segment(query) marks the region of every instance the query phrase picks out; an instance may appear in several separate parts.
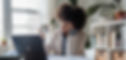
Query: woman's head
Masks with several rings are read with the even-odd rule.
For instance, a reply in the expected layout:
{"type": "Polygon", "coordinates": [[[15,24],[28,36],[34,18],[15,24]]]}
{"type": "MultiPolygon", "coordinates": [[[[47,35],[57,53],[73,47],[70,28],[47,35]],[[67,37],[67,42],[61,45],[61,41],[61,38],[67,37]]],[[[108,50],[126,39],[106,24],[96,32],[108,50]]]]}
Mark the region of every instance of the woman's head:
{"type": "Polygon", "coordinates": [[[68,31],[72,29],[81,30],[85,24],[86,23],[86,19],[87,17],[85,11],[81,8],[76,6],[68,5],[70,4],[65,4],[61,6],[58,13],[58,17],[62,22],[63,25],[62,26],[64,31],[68,31]]]}

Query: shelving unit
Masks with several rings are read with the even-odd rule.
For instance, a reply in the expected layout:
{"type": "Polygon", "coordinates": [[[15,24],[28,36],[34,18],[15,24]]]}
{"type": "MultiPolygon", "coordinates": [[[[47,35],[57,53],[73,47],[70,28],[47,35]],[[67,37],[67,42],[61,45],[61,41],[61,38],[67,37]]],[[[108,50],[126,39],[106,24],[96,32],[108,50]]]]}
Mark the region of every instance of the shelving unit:
{"type": "Polygon", "coordinates": [[[126,58],[126,50],[124,46],[126,45],[123,43],[125,39],[122,39],[122,35],[121,37],[122,33],[122,30],[120,33],[120,30],[124,27],[122,26],[126,26],[126,20],[120,20],[118,21],[109,21],[100,23],[92,24],[91,26],[91,30],[90,28],[91,32],[90,34],[92,34],[96,36],[96,55],[95,59],[98,60],[116,60],[114,59],[118,60],[118,58],[122,60],[126,60],[125,56],[126,58]]]}

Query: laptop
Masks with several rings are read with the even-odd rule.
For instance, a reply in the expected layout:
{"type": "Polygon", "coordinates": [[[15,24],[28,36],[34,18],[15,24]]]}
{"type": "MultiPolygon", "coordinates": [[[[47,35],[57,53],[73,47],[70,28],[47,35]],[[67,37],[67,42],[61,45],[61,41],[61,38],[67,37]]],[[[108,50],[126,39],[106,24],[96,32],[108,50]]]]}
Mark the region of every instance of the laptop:
{"type": "Polygon", "coordinates": [[[25,60],[46,60],[46,54],[43,47],[43,39],[39,37],[41,36],[36,35],[19,35],[11,37],[13,38],[14,46],[15,44],[16,49],[20,56],[24,56],[25,58],[25,60]]]}

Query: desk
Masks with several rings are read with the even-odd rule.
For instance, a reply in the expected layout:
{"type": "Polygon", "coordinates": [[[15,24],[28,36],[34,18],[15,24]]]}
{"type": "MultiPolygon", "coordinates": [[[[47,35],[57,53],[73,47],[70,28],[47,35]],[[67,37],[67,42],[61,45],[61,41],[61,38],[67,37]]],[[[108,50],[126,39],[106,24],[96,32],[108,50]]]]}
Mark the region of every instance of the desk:
{"type": "MultiPolygon", "coordinates": [[[[86,54],[87,56],[86,57],[82,56],[57,56],[51,55],[47,56],[47,59],[50,60],[95,60],[93,58],[94,52],[95,51],[91,49],[87,51],[86,54]]],[[[13,51],[8,51],[6,55],[5,53],[5,56],[15,56],[19,55],[15,52],[17,51],[11,50],[13,51]]],[[[22,58],[21,60],[23,60],[22,58]]]]}
{"type": "MultiPolygon", "coordinates": [[[[74,56],[49,56],[48,55],[47,60],[90,60],[85,58],[84,57],[74,56]]],[[[3,58],[1,55],[0,59],[9,60],[18,60],[18,59],[20,57],[13,57],[9,56],[11,57],[7,56],[3,56],[3,58]]],[[[25,59],[21,58],[19,60],[23,60],[25,59]]]]}
{"type": "Polygon", "coordinates": [[[85,58],[86,57],[74,56],[48,56],[48,60],[89,60],[85,58]]]}

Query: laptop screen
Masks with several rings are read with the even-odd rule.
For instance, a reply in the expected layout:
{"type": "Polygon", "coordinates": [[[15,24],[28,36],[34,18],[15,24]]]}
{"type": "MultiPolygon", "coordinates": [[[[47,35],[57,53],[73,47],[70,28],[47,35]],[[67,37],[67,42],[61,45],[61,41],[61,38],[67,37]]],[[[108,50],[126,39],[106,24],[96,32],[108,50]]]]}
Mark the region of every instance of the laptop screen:
{"type": "Polygon", "coordinates": [[[35,35],[25,35],[27,36],[24,35],[22,36],[15,36],[11,37],[13,38],[14,45],[15,43],[16,50],[17,50],[19,54],[24,54],[28,51],[35,51],[33,52],[37,51],[35,52],[40,51],[38,52],[42,51],[43,51],[43,44],[42,46],[43,41],[39,36],[35,35]]]}

